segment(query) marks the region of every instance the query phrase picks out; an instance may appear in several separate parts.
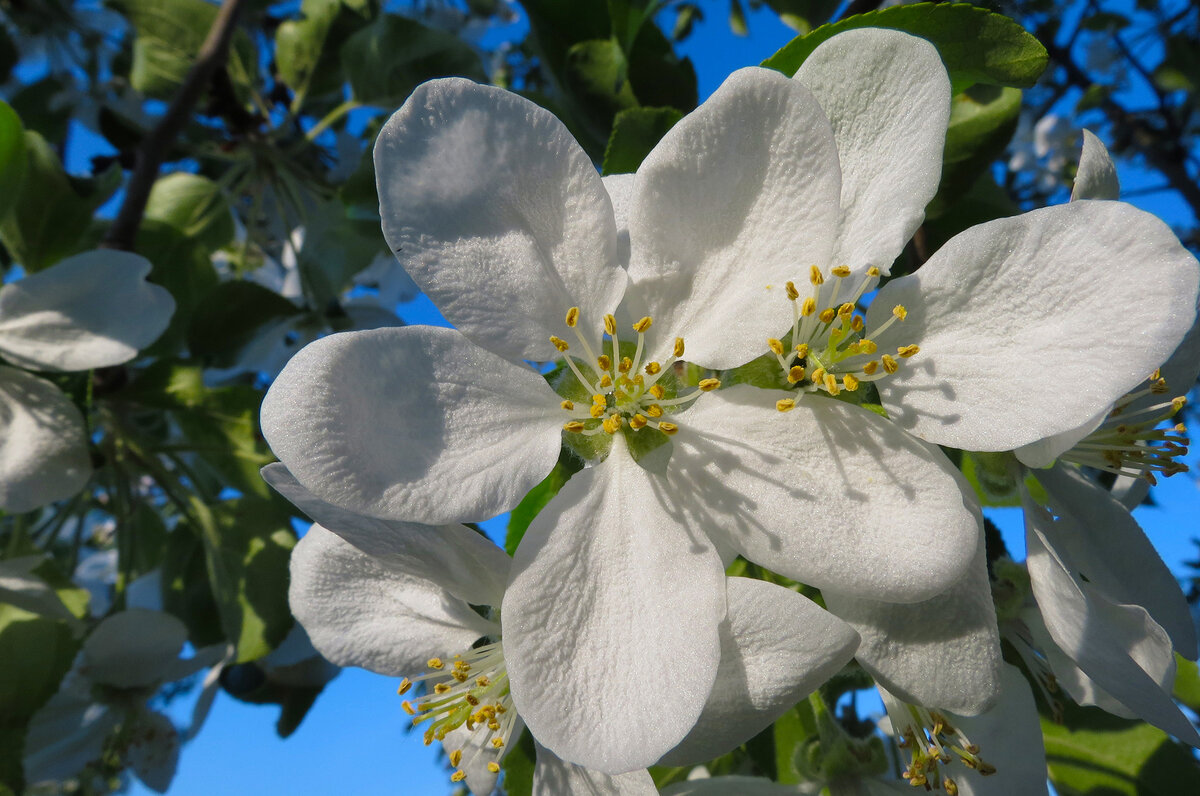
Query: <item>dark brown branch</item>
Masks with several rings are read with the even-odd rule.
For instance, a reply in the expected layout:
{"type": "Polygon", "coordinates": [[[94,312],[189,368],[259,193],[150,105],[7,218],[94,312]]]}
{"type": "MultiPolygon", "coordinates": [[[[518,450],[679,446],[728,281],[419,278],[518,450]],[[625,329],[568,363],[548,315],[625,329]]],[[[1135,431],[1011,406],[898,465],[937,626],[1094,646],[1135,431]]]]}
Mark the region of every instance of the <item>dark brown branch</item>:
{"type": "Polygon", "coordinates": [[[135,237],[141,224],[150,192],[169,149],[191,116],[193,108],[208,86],[216,70],[225,64],[242,0],[223,0],[211,28],[181,86],[160,122],[143,141],[136,151],[136,164],[119,211],[101,246],[107,248],[132,251],[135,237]]]}

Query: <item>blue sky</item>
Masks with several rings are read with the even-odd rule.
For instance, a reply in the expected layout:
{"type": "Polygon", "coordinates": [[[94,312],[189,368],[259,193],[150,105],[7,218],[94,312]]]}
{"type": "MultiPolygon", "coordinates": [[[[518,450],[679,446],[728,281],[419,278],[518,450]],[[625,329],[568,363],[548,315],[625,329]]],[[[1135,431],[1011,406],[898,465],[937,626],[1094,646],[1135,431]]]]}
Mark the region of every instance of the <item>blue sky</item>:
{"type": "MultiPolygon", "coordinates": [[[[285,742],[274,736],[278,708],[245,705],[221,693],[200,736],[185,747],[171,792],[175,796],[199,796],[274,793],[303,794],[450,793],[449,773],[436,759],[434,749],[423,746],[418,735],[405,733],[408,722],[395,693],[397,681],[358,670],[347,670],[329,685],[299,729],[285,742]]],[[[681,50],[691,56],[698,72],[702,99],[709,95],[734,68],[759,63],[795,35],[769,13],[751,14],[749,38],[736,38],[729,33],[724,3],[713,3],[707,20],[699,25],[681,50]]],[[[1152,540],[1176,574],[1184,574],[1183,560],[1197,557],[1189,538],[1196,533],[1197,486],[1189,474],[1169,479],[1155,492],[1159,507],[1138,509],[1138,517],[1152,540]]],[[[992,513],[1013,553],[1018,556],[1024,549],[1020,511],[1010,508],[992,513]]],[[[443,323],[426,298],[401,307],[401,315],[410,323],[443,323]]],[[[170,710],[179,725],[186,725],[190,709],[189,700],[181,700],[170,710]]],[[[1161,202],[1135,201],[1171,219],[1180,211],[1161,202]]],[[[499,518],[487,528],[498,542],[502,537],[504,518],[499,518]]],[[[1126,184],[1137,184],[1143,175],[1121,173],[1126,184]]],[[[136,783],[131,791],[140,796],[151,792],[136,783]]]]}

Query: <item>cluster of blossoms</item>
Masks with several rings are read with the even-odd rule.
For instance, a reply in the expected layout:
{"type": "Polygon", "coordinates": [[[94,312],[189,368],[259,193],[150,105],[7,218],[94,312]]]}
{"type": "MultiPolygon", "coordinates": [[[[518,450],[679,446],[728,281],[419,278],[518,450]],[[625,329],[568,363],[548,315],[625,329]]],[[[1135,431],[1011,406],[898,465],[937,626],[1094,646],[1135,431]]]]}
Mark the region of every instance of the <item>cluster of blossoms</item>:
{"type": "MultiPolygon", "coordinates": [[[[1174,353],[1195,320],[1200,269],[1164,223],[1113,198],[1111,163],[1089,138],[1074,202],[972,227],[946,243],[913,276],[887,277],[938,188],[951,85],[932,45],[900,32],[866,28],[836,35],[815,50],[792,79],[764,69],[742,69],[665,136],[634,174],[602,178],[562,124],[548,112],[509,92],[451,78],[421,85],[381,130],[374,153],[385,237],[401,264],[456,329],[413,326],[331,335],[308,345],[286,365],[263,402],[262,429],[280,461],[263,475],[316,522],[293,554],[291,607],[319,650],[332,661],[402,677],[406,711],[448,750],[455,773],[478,796],[494,789],[503,754],[526,727],[539,748],[534,793],[654,793],[647,765],[703,762],[746,741],[854,656],[884,691],[894,734],[911,752],[908,783],[958,793],[1045,793],[1045,767],[1032,694],[1021,674],[1003,664],[977,497],[939,446],[995,455],[1021,484],[1030,475],[1045,485],[1046,502],[1028,501],[1032,594],[1056,643],[1105,696],[1188,741],[1200,742],[1186,719],[1165,714],[1170,688],[1150,623],[1192,659],[1197,641],[1183,630],[1174,592],[1107,578],[1112,562],[1061,528],[1081,524],[1065,495],[1073,488],[1105,491],[1071,462],[1140,474],[1176,471],[1181,433],[1157,430],[1176,404],[1141,386],[1174,353]],[[512,509],[552,471],[564,449],[584,463],[531,522],[512,560],[466,526],[512,509]],[[824,609],[786,588],[723,574],[736,557],[821,590],[824,609]],[[1126,635],[1096,637],[1078,611],[1111,615],[1126,635]],[[1112,644],[1120,644],[1130,665],[1109,671],[1112,644]],[[766,354],[769,376],[748,365],[766,354]],[[1048,550],[1060,572],[1043,575],[1048,550]]],[[[1032,639],[1030,659],[1053,662],[1054,651],[1032,639]]]]}

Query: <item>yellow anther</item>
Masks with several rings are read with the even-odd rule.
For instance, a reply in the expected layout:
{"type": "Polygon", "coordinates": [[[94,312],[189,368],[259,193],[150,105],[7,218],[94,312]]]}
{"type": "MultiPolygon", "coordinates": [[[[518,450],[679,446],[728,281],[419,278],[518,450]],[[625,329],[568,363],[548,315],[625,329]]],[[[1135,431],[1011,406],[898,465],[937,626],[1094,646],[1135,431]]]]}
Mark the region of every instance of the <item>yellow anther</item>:
{"type": "Polygon", "coordinates": [[[560,405],[562,409],[569,411],[574,410],[575,406],[573,402],[569,400],[563,400],[560,405]]]}
{"type": "Polygon", "coordinates": [[[898,347],[897,354],[903,358],[909,358],[920,352],[919,346],[914,344],[912,345],[898,347]]]}
{"type": "Polygon", "coordinates": [[[837,314],[843,318],[848,318],[852,316],[854,312],[854,305],[850,303],[843,303],[838,309],[837,314]]]}
{"type": "Polygon", "coordinates": [[[779,412],[788,412],[795,408],[796,403],[795,399],[787,398],[785,399],[779,399],[776,403],[776,407],[779,412]]]}
{"type": "Polygon", "coordinates": [[[492,739],[491,743],[493,747],[498,749],[504,747],[504,742],[503,738],[499,737],[492,739]]]}
{"type": "Polygon", "coordinates": [[[447,692],[451,690],[451,686],[446,683],[438,683],[434,685],[434,690],[435,694],[442,694],[447,692]]]}
{"type": "Polygon", "coordinates": [[[720,380],[715,378],[707,378],[699,381],[698,386],[701,391],[707,392],[715,390],[721,386],[720,380]]]}
{"type": "Polygon", "coordinates": [[[1155,381],[1161,378],[1161,369],[1159,368],[1154,371],[1149,378],[1150,381],[1155,381]]]}
{"type": "Polygon", "coordinates": [[[651,404],[646,409],[646,413],[651,417],[657,418],[662,416],[664,413],[662,407],[657,404],[651,404]]]}
{"type": "Polygon", "coordinates": [[[410,679],[404,678],[401,682],[396,693],[401,696],[411,689],[412,683],[410,679]]]}
{"type": "Polygon", "coordinates": [[[605,395],[597,393],[592,395],[592,400],[593,404],[598,405],[605,405],[607,400],[605,395]]]}
{"type": "Polygon", "coordinates": [[[639,430],[647,425],[648,419],[642,414],[638,413],[631,418],[629,422],[630,427],[635,430],[639,430]]]}
{"type": "Polygon", "coordinates": [[[580,308],[576,306],[569,309],[566,314],[565,320],[567,327],[574,328],[577,324],[580,312],[580,308]]]}
{"type": "Polygon", "coordinates": [[[500,730],[500,725],[498,721],[493,720],[488,722],[486,726],[491,730],[496,731],[500,730]]]}
{"type": "Polygon", "coordinates": [[[798,290],[796,288],[794,282],[788,281],[785,286],[786,294],[789,300],[795,301],[799,296],[798,290]]]}
{"type": "Polygon", "coordinates": [[[612,364],[611,358],[607,355],[600,355],[597,359],[597,365],[601,371],[607,371],[611,370],[612,364]]]}
{"type": "Polygon", "coordinates": [[[616,335],[616,321],[614,316],[610,314],[606,314],[604,317],[604,326],[606,333],[610,336],[616,335]]]}
{"type": "Polygon", "coordinates": [[[676,358],[683,356],[685,350],[684,339],[681,337],[676,337],[674,343],[673,352],[673,356],[678,357],[676,358]]]}
{"type": "Polygon", "coordinates": [[[880,276],[880,272],[879,268],[873,266],[868,269],[867,274],[870,277],[875,278],[880,276]]]}
{"type": "Polygon", "coordinates": [[[852,318],[850,326],[854,332],[861,332],[864,327],[864,322],[862,316],[857,316],[857,315],[852,318]]]}
{"type": "Polygon", "coordinates": [[[440,658],[435,657],[427,660],[427,667],[431,669],[438,670],[443,669],[445,664],[440,658]]]}
{"type": "Polygon", "coordinates": [[[767,343],[771,351],[777,355],[782,355],[784,350],[783,342],[774,338],[768,338],[767,343]]]}
{"type": "Polygon", "coordinates": [[[628,357],[623,357],[618,365],[618,371],[621,373],[628,373],[632,366],[632,360],[628,357]]]}
{"type": "Polygon", "coordinates": [[[816,302],[813,297],[809,296],[804,301],[801,308],[801,316],[808,317],[812,315],[816,312],[816,302]]]}
{"type": "Polygon", "coordinates": [[[494,774],[498,774],[500,772],[500,768],[499,764],[495,761],[489,761],[486,766],[488,771],[494,774]]]}
{"type": "Polygon", "coordinates": [[[668,422],[661,422],[659,425],[659,430],[668,436],[673,435],[678,432],[678,425],[668,422]]]}
{"type": "Polygon", "coordinates": [[[878,361],[873,360],[867,363],[862,367],[863,373],[869,376],[874,374],[877,370],[879,365],[878,361]]]}
{"type": "Polygon", "coordinates": [[[650,361],[644,368],[646,374],[651,375],[657,375],[661,370],[661,364],[655,361],[650,361]]]}
{"type": "Polygon", "coordinates": [[[602,404],[593,404],[589,411],[590,416],[597,419],[603,416],[606,412],[606,406],[602,404]]]}
{"type": "Polygon", "coordinates": [[[1179,423],[1174,426],[1174,430],[1178,433],[1183,434],[1187,433],[1187,426],[1183,423],[1179,423]]]}
{"type": "Polygon", "coordinates": [[[605,432],[611,435],[617,433],[620,429],[622,425],[622,419],[620,415],[612,415],[605,419],[602,425],[605,432]]]}
{"type": "Polygon", "coordinates": [[[813,383],[818,385],[822,383],[826,372],[824,368],[819,367],[814,371],[813,371],[810,377],[813,383]]]}
{"type": "Polygon", "coordinates": [[[906,308],[902,305],[897,305],[892,309],[892,314],[901,321],[903,321],[907,318],[908,312],[906,308]]]}
{"type": "Polygon", "coordinates": [[[884,354],[881,358],[883,367],[886,373],[893,374],[898,370],[898,365],[892,356],[884,354]]]}
{"type": "Polygon", "coordinates": [[[874,354],[878,349],[877,343],[867,338],[863,338],[857,342],[854,346],[858,354],[874,354]]]}
{"type": "Polygon", "coordinates": [[[643,333],[651,327],[652,323],[652,318],[649,316],[645,316],[635,323],[633,325],[634,332],[643,333]]]}
{"type": "Polygon", "coordinates": [[[665,395],[665,390],[662,385],[656,383],[649,388],[648,392],[656,399],[662,400],[665,395]]]}
{"type": "Polygon", "coordinates": [[[599,383],[599,387],[606,388],[611,387],[613,383],[611,376],[606,372],[602,377],[599,383]]]}
{"type": "Polygon", "coordinates": [[[795,349],[797,357],[803,359],[807,357],[809,352],[809,345],[805,343],[802,343],[795,346],[795,349]]]}
{"type": "Polygon", "coordinates": [[[859,380],[850,374],[845,374],[842,381],[843,387],[848,391],[853,392],[857,390],[859,386],[859,380]]]}
{"type": "Polygon", "coordinates": [[[451,766],[457,768],[460,764],[462,757],[462,749],[457,749],[450,753],[449,760],[451,766]]]}
{"type": "Polygon", "coordinates": [[[1186,396],[1178,396],[1171,400],[1173,412],[1178,412],[1183,409],[1187,402],[1186,396]]]}
{"type": "Polygon", "coordinates": [[[584,423],[580,421],[570,421],[563,425],[563,428],[566,432],[578,433],[583,431],[585,427],[584,423]]]}
{"type": "Polygon", "coordinates": [[[835,396],[841,392],[836,377],[832,374],[826,373],[823,378],[823,382],[826,390],[829,394],[835,396]]]}
{"type": "Polygon", "coordinates": [[[801,366],[794,366],[789,370],[788,377],[788,381],[793,384],[797,383],[804,379],[805,375],[805,368],[801,366]]]}
{"type": "Polygon", "coordinates": [[[810,268],[810,282],[814,285],[820,285],[824,283],[824,278],[818,266],[812,265],[810,268]]]}
{"type": "Polygon", "coordinates": [[[1162,394],[1168,392],[1168,386],[1165,379],[1159,378],[1151,383],[1149,388],[1152,394],[1162,394]]]}
{"type": "Polygon", "coordinates": [[[832,268],[832,274],[840,278],[844,278],[850,276],[851,270],[848,266],[843,265],[832,268]]]}
{"type": "Polygon", "coordinates": [[[832,308],[827,308],[820,313],[818,317],[822,323],[828,324],[832,322],[836,316],[836,311],[832,308]]]}
{"type": "Polygon", "coordinates": [[[416,711],[410,702],[406,700],[407,701],[402,702],[402,709],[409,715],[416,715],[416,711]]]}
{"type": "Polygon", "coordinates": [[[452,774],[450,778],[452,782],[456,783],[464,781],[466,778],[466,774],[464,770],[459,769],[452,774]]]}
{"type": "Polygon", "coordinates": [[[551,335],[549,339],[550,341],[559,352],[566,352],[569,348],[569,344],[563,339],[553,335],[551,335]]]}

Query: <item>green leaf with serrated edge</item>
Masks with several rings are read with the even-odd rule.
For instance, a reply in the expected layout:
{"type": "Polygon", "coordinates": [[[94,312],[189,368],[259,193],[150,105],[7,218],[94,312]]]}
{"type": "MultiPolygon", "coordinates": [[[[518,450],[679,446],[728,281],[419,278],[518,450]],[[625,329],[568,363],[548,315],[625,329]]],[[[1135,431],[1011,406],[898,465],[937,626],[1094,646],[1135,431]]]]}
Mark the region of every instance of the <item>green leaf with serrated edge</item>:
{"type": "Polygon", "coordinates": [[[1187,659],[1176,653],[1177,671],[1173,689],[1174,698],[1194,711],[1200,711],[1200,671],[1196,662],[1187,659]]]}
{"type": "Polygon", "coordinates": [[[840,32],[857,28],[874,27],[900,30],[929,40],[937,49],[950,75],[953,93],[958,93],[975,83],[1025,88],[1033,85],[1046,67],[1048,55],[1044,47],[1016,22],[1004,16],[967,4],[922,4],[896,6],[851,17],[829,25],[825,25],[795,39],[763,62],[763,66],[775,69],[791,77],[818,45],[840,32]]]}
{"type": "Polygon", "coordinates": [[[27,130],[24,134],[24,143],[27,156],[24,175],[17,198],[13,201],[7,214],[0,218],[0,237],[16,261],[22,264],[28,272],[41,270],[87,247],[85,241],[95,209],[105,202],[120,185],[121,173],[119,168],[113,168],[94,180],[75,180],[67,175],[55,151],[39,133],[27,130]]]}
{"type": "Polygon", "coordinates": [[[478,54],[468,45],[453,34],[427,27],[413,20],[385,13],[368,26],[348,37],[340,49],[341,61],[356,101],[390,109],[400,106],[416,86],[436,77],[459,76],[486,83],[487,79],[478,54]]]}
{"type": "Polygon", "coordinates": [[[1097,708],[1084,708],[1068,703],[1065,707],[1063,725],[1057,725],[1043,717],[1042,724],[1050,779],[1060,796],[1173,796],[1195,792],[1188,783],[1200,783],[1200,765],[1189,750],[1149,724],[1117,718],[1097,708]]]}
{"type": "Polygon", "coordinates": [[[0,693],[0,782],[18,792],[23,791],[22,751],[25,729],[31,717],[56,692],[80,645],[65,621],[46,618],[0,603],[0,693]]]}
{"type": "Polygon", "coordinates": [[[26,168],[26,145],[24,131],[20,119],[16,113],[7,103],[0,101],[0,218],[4,217],[14,205],[19,195],[26,168]]]}
{"type": "Polygon", "coordinates": [[[1004,153],[1016,128],[1021,107],[1022,92],[1018,89],[978,84],[956,96],[953,101],[943,156],[943,169],[938,191],[926,211],[927,218],[936,217],[945,212],[963,194],[968,191],[993,162],[1004,153]]]}
{"type": "Polygon", "coordinates": [[[644,159],[664,135],[682,118],[682,114],[674,108],[632,108],[619,112],[615,118],[612,132],[605,152],[602,171],[604,175],[636,172],[644,159]]]}
{"type": "Polygon", "coordinates": [[[254,340],[257,334],[274,321],[300,314],[301,309],[275,292],[256,283],[239,280],[218,284],[196,307],[187,333],[188,347],[191,354],[217,367],[231,367],[241,351],[254,340]]]}
{"type": "Polygon", "coordinates": [[[541,510],[545,507],[572,475],[582,469],[584,462],[565,447],[560,453],[559,460],[548,476],[530,491],[511,512],[505,538],[505,548],[510,557],[514,554],[529,525],[541,510]]]}
{"type": "Polygon", "coordinates": [[[174,172],[158,179],[152,187],[145,210],[145,219],[160,222],[176,230],[201,247],[210,250],[218,249],[233,241],[235,232],[233,214],[217,183],[202,176],[185,172],[174,172]]]}
{"type": "Polygon", "coordinates": [[[502,768],[504,773],[503,792],[508,796],[531,796],[532,792],[536,753],[532,734],[526,731],[521,733],[519,741],[512,745],[502,761],[502,768]]]}

